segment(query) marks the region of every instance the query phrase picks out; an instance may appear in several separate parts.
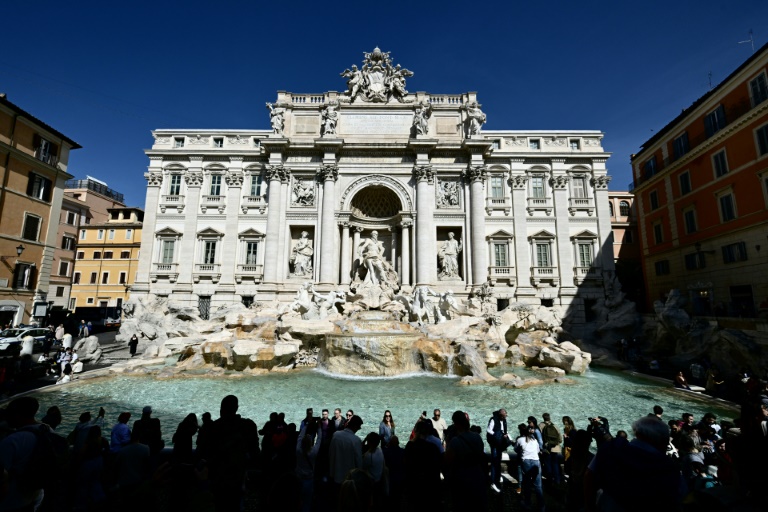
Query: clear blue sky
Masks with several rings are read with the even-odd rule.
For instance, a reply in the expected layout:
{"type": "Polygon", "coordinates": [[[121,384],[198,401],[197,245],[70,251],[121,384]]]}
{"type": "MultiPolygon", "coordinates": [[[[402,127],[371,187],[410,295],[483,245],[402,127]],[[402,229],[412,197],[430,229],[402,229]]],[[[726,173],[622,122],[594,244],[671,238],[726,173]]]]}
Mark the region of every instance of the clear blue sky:
{"type": "Polygon", "coordinates": [[[276,100],[276,90],[306,93],[346,89],[340,73],[377,45],[416,75],[407,81],[408,90],[447,93],[475,91],[488,117],[487,129],[597,129],[605,132],[604,147],[614,154],[608,163],[612,190],[625,190],[631,179],[629,155],[684,108],[709,89],[709,77],[715,86],[751,54],[750,44],[739,44],[753,28],[756,49],[768,41],[768,0],[593,1],[417,2],[268,2],[253,0],[122,2],[4,0],[1,7],[3,51],[0,57],[0,91],[9,94],[7,98],[84,146],[72,154],[69,169],[78,179],[92,174],[125,194],[128,205],[144,206],[146,158],[142,151],[152,144],[151,130],[160,128],[207,129],[268,129],[266,102],[276,100]]]}

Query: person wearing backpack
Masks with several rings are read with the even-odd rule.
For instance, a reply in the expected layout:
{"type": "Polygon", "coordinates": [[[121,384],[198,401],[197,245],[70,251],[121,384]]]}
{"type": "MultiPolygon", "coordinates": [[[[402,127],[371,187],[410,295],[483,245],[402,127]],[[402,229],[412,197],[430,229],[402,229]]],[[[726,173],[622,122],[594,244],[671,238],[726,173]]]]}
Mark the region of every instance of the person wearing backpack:
{"type": "Polygon", "coordinates": [[[34,510],[41,504],[45,494],[44,489],[52,487],[60,470],[56,462],[59,458],[55,449],[51,431],[47,425],[36,422],[35,417],[39,408],[39,402],[34,398],[25,396],[15,399],[9,404],[6,413],[9,425],[15,429],[0,442],[0,464],[8,473],[8,489],[0,501],[0,510],[34,510]]]}
{"type": "Polygon", "coordinates": [[[561,476],[560,465],[562,457],[562,449],[561,444],[563,440],[562,436],[556,426],[552,423],[551,418],[549,413],[543,413],[543,421],[539,426],[542,435],[544,447],[541,458],[544,468],[544,475],[553,483],[557,485],[561,483],[561,476]]]}

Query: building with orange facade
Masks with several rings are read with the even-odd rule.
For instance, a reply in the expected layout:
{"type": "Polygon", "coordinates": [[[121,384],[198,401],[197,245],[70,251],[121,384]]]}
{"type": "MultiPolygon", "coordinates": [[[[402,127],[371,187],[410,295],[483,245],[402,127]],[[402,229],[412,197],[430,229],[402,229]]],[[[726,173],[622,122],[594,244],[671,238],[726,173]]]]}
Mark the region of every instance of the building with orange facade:
{"type": "Polygon", "coordinates": [[[759,306],[768,296],[768,207],[768,45],[764,45],[716,87],[700,98],[642,145],[642,150],[632,157],[633,173],[648,304],[664,298],[670,289],[678,289],[688,300],[689,312],[696,315],[750,317],[757,315],[759,306]]]}
{"type": "Polygon", "coordinates": [[[640,307],[644,304],[644,288],[640,244],[637,225],[637,215],[634,203],[634,193],[626,191],[608,191],[609,208],[613,238],[613,253],[616,275],[626,296],[640,307]]]}
{"type": "Polygon", "coordinates": [[[50,306],[49,285],[65,181],[72,177],[67,171],[70,150],[82,147],[77,143],[11,102],[3,93],[0,97],[0,325],[45,321],[50,306]]]}

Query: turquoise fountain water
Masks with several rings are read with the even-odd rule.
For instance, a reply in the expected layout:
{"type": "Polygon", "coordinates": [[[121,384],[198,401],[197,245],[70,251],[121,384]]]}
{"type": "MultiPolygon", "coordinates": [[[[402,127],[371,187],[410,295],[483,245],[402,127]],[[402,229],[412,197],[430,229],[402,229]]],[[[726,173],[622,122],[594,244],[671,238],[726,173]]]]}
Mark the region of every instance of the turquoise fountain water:
{"type": "Polygon", "coordinates": [[[447,421],[454,410],[469,411],[472,423],[484,426],[493,411],[501,407],[508,410],[510,430],[531,415],[541,418],[542,413],[549,412],[559,425],[562,415],[572,416],[578,428],[586,428],[586,417],[599,415],[609,418],[613,434],[620,429],[631,432],[631,422],[648,413],[656,403],[664,408],[666,419],[679,418],[683,412],[692,412],[698,420],[705,412],[712,411],[720,418],[734,418],[735,412],[710,401],[644,380],[605,370],[592,370],[582,377],[574,377],[575,384],[555,384],[517,390],[488,385],[466,387],[456,385],[456,378],[417,375],[399,378],[342,378],[308,370],[283,374],[279,373],[256,377],[226,378],[192,377],[160,380],[150,376],[117,377],[67,386],[36,394],[41,403],[41,417],[48,406],[59,405],[65,419],[59,431],[65,434],[71,431],[80,413],[89,409],[94,415],[100,406],[105,407],[110,428],[121,411],[130,411],[136,420],[143,406],[150,404],[162,423],[164,437],[168,444],[178,424],[190,411],[200,415],[207,410],[217,417],[221,398],[228,394],[236,394],[240,400],[240,414],[254,420],[260,428],[272,411],[285,412],[287,421],[298,423],[304,416],[306,407],[313,407],[317,416],[322,408],[352,409],[363,418],[364,424],[359,434],[363,436],[371,431],[377,431],[385,409],[391,409],[400,436],[407,436],[421,412],[440,408],[447,421]]]}

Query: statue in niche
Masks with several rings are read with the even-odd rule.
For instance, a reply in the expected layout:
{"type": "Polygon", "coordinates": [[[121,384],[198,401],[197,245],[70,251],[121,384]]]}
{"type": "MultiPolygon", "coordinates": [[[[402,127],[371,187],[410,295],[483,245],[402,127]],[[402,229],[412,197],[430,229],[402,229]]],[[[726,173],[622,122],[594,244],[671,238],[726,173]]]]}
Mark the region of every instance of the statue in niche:
{"type": "Polygon", "coordinates": [[[328,104],[321,112],[323,132],[323,135],[336,135],[336,126],[338,118],[338,112],[335,111],[336,105],[332,104],[328,104]]]}
{"type": "Polygon", "coordinates": [[[480,108],[480,105],[475,101],[474,101],[467,104],[464,108],[467,113],[467,135],[470,136],[479,134],[482,126],[486,121],[486,116],[480,108]]]}
{"type": "Polygon", "coordinates": [[[441,248],[438,253],[441,267],[440,272],[440,277],[444,279],[459,278],[459,272],[458,255],[463,249],[461,238],[457,241],[453,232],[448,232],[448,240],[444,241],[441,248]]]}
{"type": "Polygon", "coordinates": [[[384,247],[382,242],[378,240],[378,231],[372,231],[371,236],[360,244],[358,251],[360,259],[367,272],[363,282],[377,285],[386,280],[385,269],[384,247]]]}
{"type": "Polygon", "coordinates": [[[439,187],[437,201],[439,207],[459,207],[459,195],[458,182],[454,181],[439,181],[439,187]]]}
{"type": "Polygon", "coordinates": [[[311,276],[313,272],[312,265],[312,257],[314,252],[312,247],[312,243],[308,236],[308,232],[302,231],[300,239],[297,241],[292,250],[291,261],[294,267],[293,275],[298,277],[311,276]]]}
{"type": "Polygon", "coordinates": [[[424,102],[416,106],[414,113],[413,124],[412,123],[415,135],[428,135],[429,128],[428,125],[428,119],[431,113],[431,108],[429,104],[424,102]]]}
{"type": "Polygon", "coordinates": [[[311,180],[304,180],[298,179],[295,183],[292,192],[292,206],[314,206],[315,192],[311,180]]]}
{"type": "Polygon", "coordinates": [[[270,121],[272,128],[274,134],[281,135],[283,134],[284,126],[284,118],[286,109],[275,104],[267,102],[266,105],[270,112],[270,121]]]}

